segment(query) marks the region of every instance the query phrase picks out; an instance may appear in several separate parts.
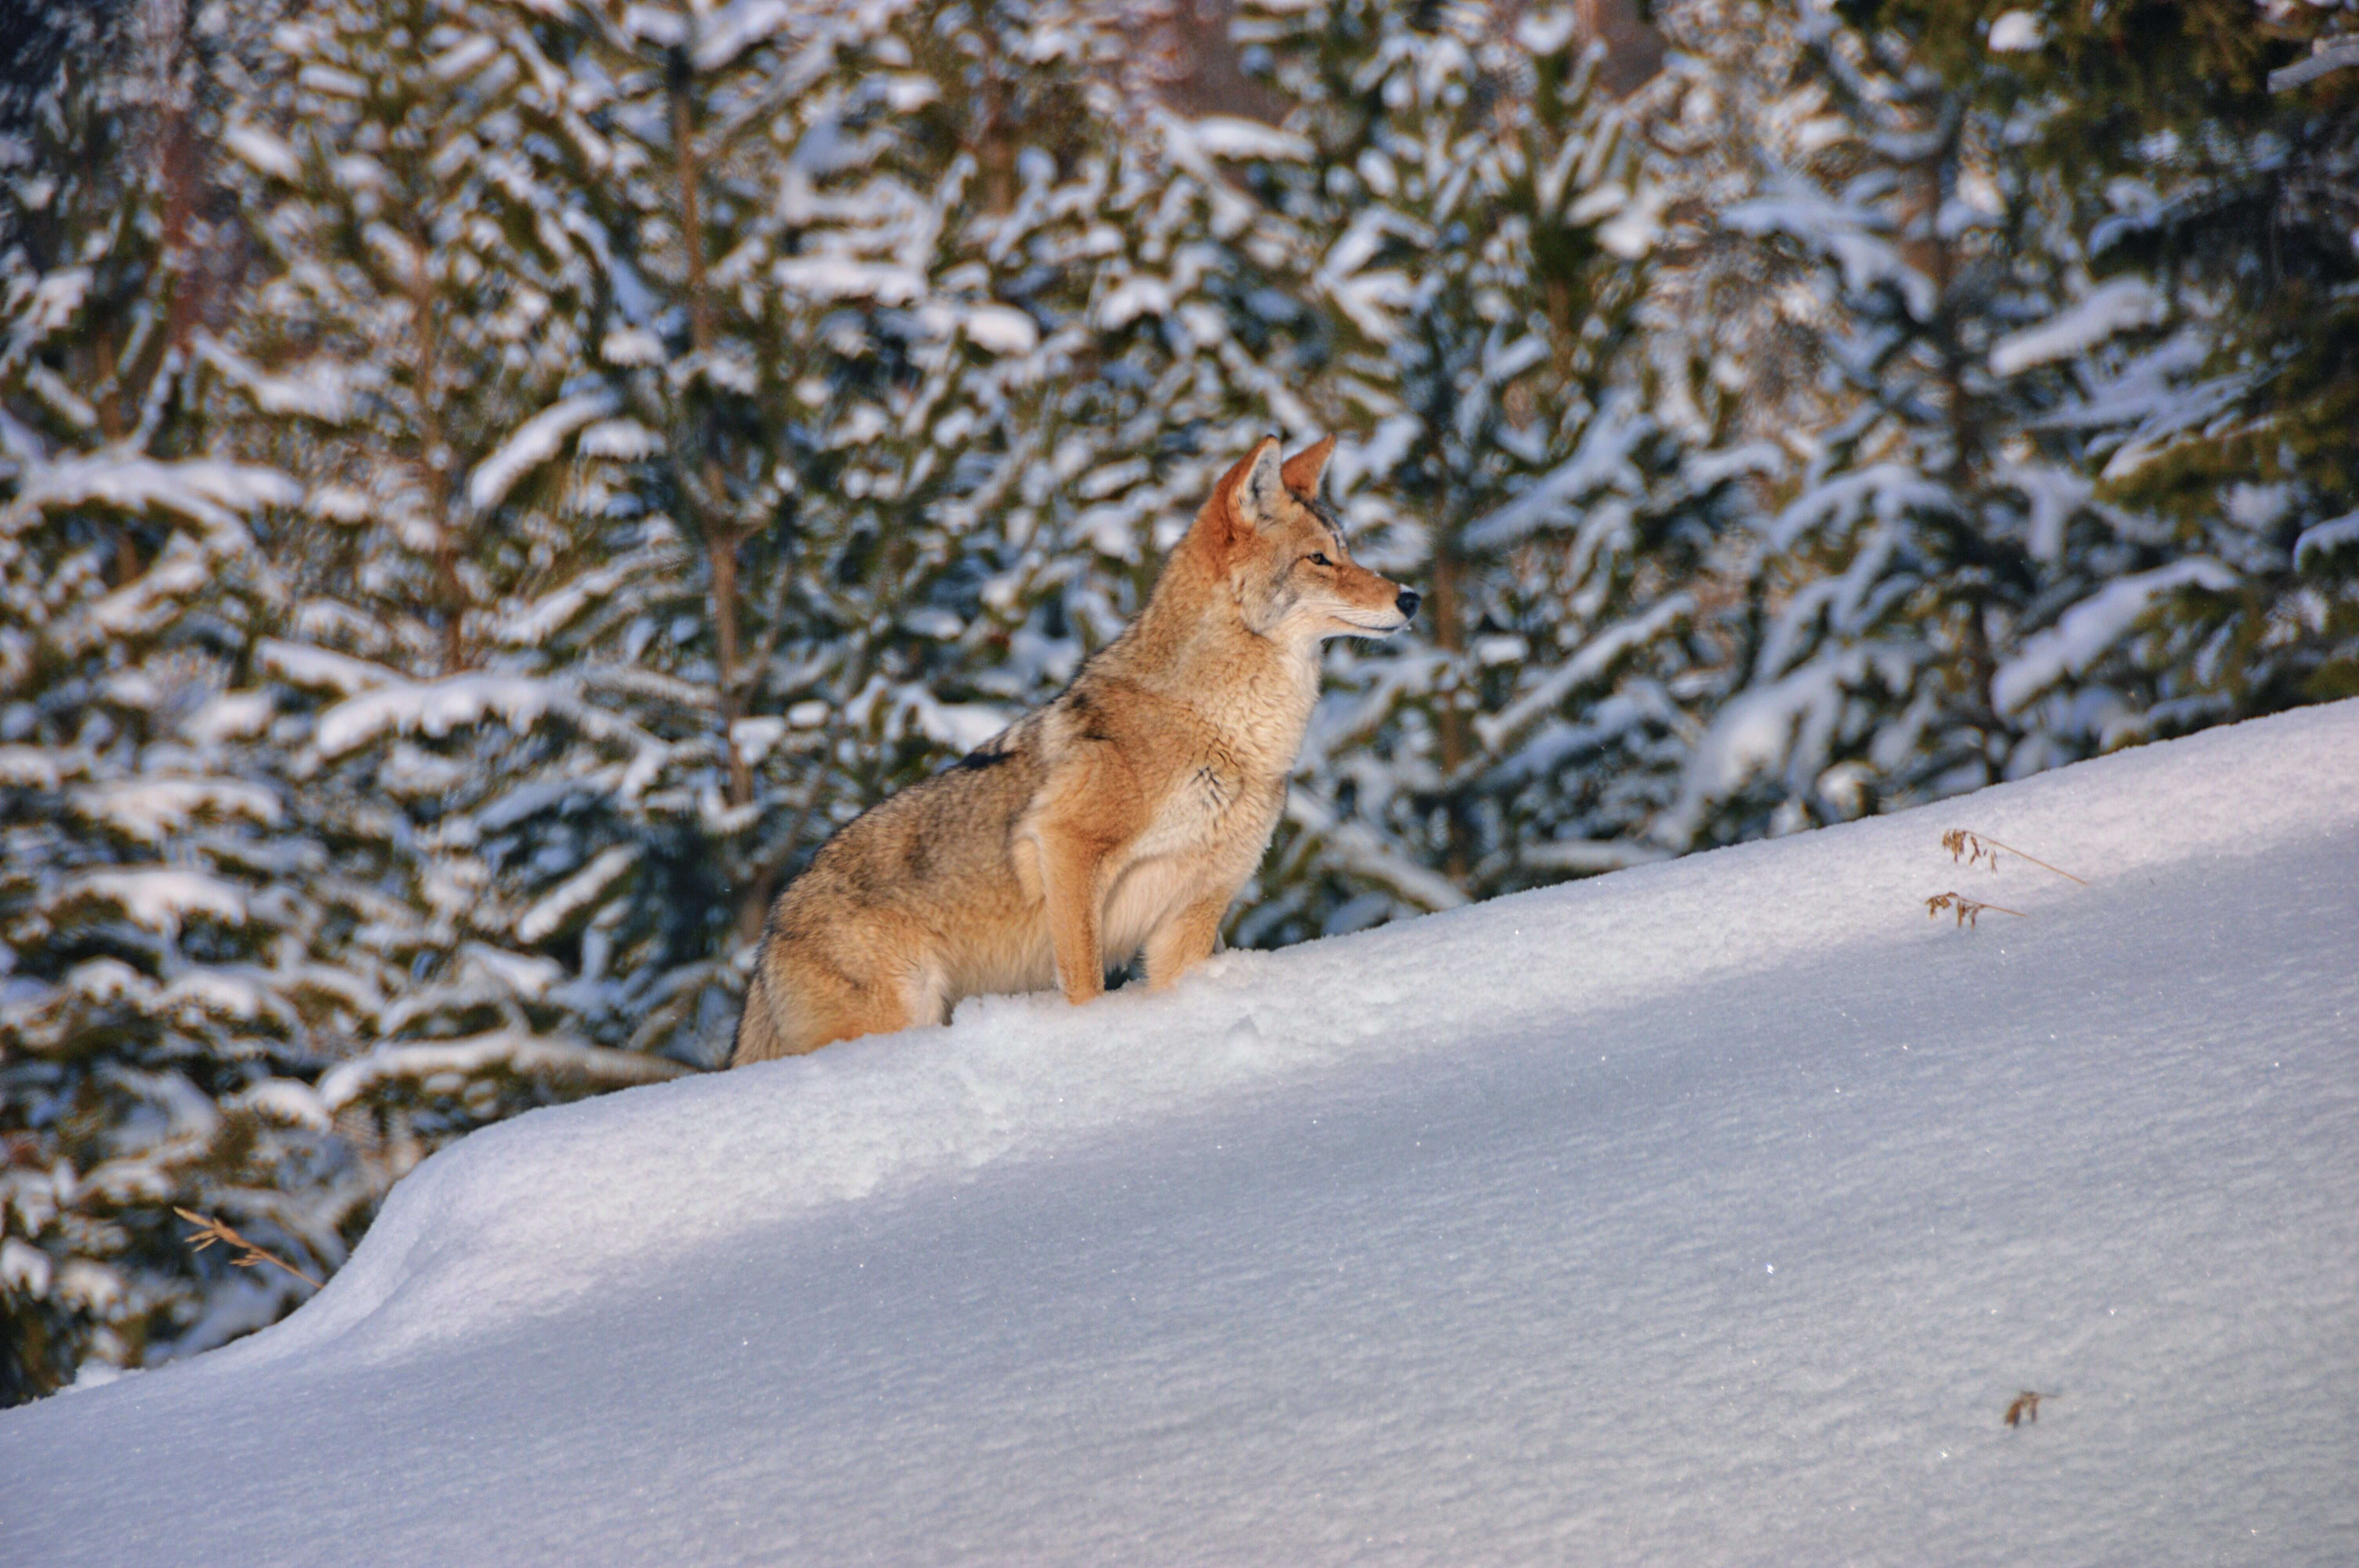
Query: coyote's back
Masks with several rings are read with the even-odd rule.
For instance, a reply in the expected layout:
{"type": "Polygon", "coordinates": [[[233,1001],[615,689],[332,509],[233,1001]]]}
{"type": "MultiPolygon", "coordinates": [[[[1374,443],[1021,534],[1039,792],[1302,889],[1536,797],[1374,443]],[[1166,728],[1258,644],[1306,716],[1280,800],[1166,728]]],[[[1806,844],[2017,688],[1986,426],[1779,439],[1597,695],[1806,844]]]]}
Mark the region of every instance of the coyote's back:
{"type": "Polygon", "coordinates": [[[963,995],[1060,987],[1077,1003],[1102,992],[1106,964],[1144,952],[1148,986],[1161,989],[1212,950],[1223,914],[1267,847],[1318,687],[1318,644],[1333,634],[1386,635],[1406,624],[1419,599],[1353,563],[1339,529],[1315,496],[1332,438],[1284,462],[1270,438],[1223,478],[1168,562],[1139,619],[1090,661],[1065,692],[949,770],[890,798],[842,828],[771,907],[732,1055],[732,1065],[807,1052],[831,1042],[942,1020],[963,995]]]}

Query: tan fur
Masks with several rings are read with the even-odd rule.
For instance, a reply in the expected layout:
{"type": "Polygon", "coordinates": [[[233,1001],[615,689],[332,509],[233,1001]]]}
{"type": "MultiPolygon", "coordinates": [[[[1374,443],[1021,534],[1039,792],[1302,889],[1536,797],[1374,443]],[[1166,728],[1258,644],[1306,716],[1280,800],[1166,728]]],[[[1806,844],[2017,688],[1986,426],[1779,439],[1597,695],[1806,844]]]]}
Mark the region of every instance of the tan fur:
{"type": "Polygon", "coordinates": [[[771,908],[731,1065],[799,1054],[858,1035],[942,1022],[964,995],[1058,987],[1076,1004],[1102,994],[1106,966],[1144,951],[1148,987],[1164,989],[1212,951],[1223,914],[1267,847],[1319,686],[1319,643],[1333,634],[1386,635],[1406,624],[1418,599],[1356,564],[1315,497],[1332,437],[1281,463],[1277,440],[1266,439],[1222,480],[1165,567],[1138,620],[1087,663],[1070,688],[952,768],[884,802],[839,831],[771,908]]]}

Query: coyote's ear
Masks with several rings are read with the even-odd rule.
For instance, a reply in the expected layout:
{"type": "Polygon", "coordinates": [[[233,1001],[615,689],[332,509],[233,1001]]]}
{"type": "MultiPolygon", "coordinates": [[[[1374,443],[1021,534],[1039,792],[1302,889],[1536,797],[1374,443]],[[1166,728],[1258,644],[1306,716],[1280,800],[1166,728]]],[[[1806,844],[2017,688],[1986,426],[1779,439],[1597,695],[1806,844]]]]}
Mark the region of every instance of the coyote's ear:
{"type": "Polygon", "coordinates": [[[1322,473],[1336,445],[1335,437],[1331,434],[1284,462],[1281,472],[1285,484],[1299,494],[1317,498],[1322,473]]]}
{"type": "Polygon", "coordinates": [[[1279,520],[1281,501],[1285,488],[1279,443],[1276,437],[1265,437],[1250,458],[1237,471],[1229,496],[1232,514],[1240,523],[1254,528],[1268,527],[1279,520]]]}

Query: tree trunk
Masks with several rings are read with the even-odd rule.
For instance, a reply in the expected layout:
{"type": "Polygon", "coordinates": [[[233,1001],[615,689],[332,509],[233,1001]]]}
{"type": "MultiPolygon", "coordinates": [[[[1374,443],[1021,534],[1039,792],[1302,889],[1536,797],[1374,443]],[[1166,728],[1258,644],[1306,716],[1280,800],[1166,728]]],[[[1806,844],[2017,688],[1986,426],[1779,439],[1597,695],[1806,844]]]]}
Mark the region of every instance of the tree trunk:
{"type": "MultiPolygon", "coordinates": [[[[1471,721],[1462,705],[1463,692],[1453,686],[1438,706],[1437,725],[1444,787],[1446,838],[1443,871],[1452,882],[1463,888],[1472,862],[1472,828],[1466,818],[1460,773],[1474,754],[1471,721]]],[[[1435,643],[1451,655],[1462,655],[1465,650],[1462,578],[1464,568],[1450,541],[1444,541],[1434,557],[1431,578],[1430,611],[1435,643]]]]}
{"type": "MultiPolygon", "coordinates": [[[[701,470],[706,494],[690,499],[707,548],[716,635],[716,698],[729,778],[728,797],[733,807],[750,804],[754,796],[750,771],[735,743],[733,729],[737,719],[740,648],[736,552],[746,535],[728,513],[727,485],[722,464],[708,449],[701,470]]],[[[667,58],[677,189],[686,265],[691,341],[699,356],[711,356],[714,346],[713,315],[709,292],[701,212],[701,164],[695,149],[691,69],[684,49],[675,47],[667,58]]]]}
{"type": "MultiPolygon", "coordinates": [[[[429,514],[435,519],[434,572],[444,611],[440,673],[448,676],[465,668],[464,619],[470,605],[458,562],[464,538],[460,521],[451,515],[455,499],[451,471],[452,454],[448,441],[440,399],[439,332],[431,285],[421,271],[408,280],[416,341],[415,388],[423,447],[421,457],[429,514]]],[[[413,225],[409,238],[420,261],[430,253],[420,226],[413,225]]]]}

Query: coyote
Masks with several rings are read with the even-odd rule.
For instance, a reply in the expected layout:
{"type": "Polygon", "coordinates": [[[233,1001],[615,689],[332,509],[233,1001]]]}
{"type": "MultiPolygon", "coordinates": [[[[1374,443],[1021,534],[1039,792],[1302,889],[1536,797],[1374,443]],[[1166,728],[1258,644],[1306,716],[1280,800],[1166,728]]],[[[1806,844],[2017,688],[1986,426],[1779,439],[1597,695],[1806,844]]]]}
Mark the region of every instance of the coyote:
{"type": "Polygon", "coordinates": [[[732,1066],[799,1054],[856,1036],[944,1021],[962,996],[1059,987],[1076,1004],[1102,995],[1108,959],[1125,963],[1143,947],[1149,989],[1166,988],[1212,951],[1223,914],[1267,847],[1319,687],[1319,644],[1335,634],[1389,635],[1408,623],[1420,598],[1355,564],[1317,489],[1334,444],[1332,435],[1284,462],[1272,437],[1223,478],[1162,570],[1144,611],[1122,634],[1086,663],[1069,688],[950,768],[874,807],[840,830],[772,905],[732,1052],[732,1066]]]}

